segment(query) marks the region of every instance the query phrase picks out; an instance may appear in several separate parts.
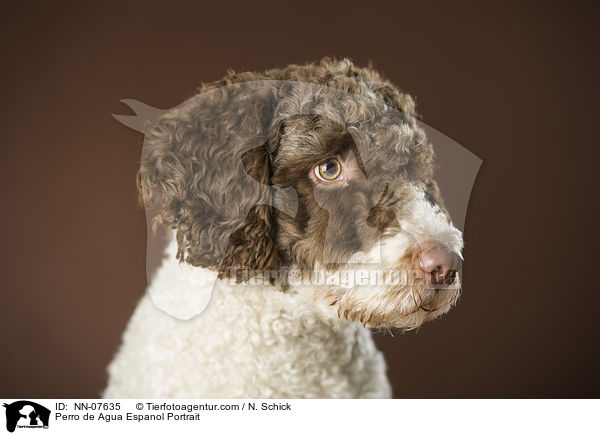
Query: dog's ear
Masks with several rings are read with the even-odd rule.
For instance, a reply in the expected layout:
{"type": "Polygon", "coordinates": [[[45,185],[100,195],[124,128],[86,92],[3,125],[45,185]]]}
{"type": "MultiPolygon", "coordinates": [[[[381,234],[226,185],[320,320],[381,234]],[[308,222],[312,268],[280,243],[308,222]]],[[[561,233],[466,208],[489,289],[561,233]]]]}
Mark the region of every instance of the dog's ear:
{"type": "Polygon", "coordinates": [[[176,232],[178,247],[177,257],[193,265],[220,271],[221,276],[228,276],[227,269],[239,267],[261,270],[277,265],[277,257],[273,236],[275,229],[274,224],[270,178],[271,173],[269,151],[275,136],[271,125],[279,91],[276,82],[261,81],[236,83],[205,90],[178,107],[162,115],[146,134],[138,179],[140,193],[146,207],[156,210],[155,224],[165,225],[176,232]]]}
{"type": "MultiPolygon", "coordinates": [[[[247,280],[259,271],[275,270],[279,265],[279,257],[275,244],[276,219],[271,205],[260,204],[253,207],[249,212],[244,222],[230,237],[228,246],[219,271],[220,278],[235,278],[238,283],[247,280]]],[[[241,156],[243,166],[248,175],[263,185],[271,185],[271,171],[269,147],[267,142],[246,152],[241,156]]]]}

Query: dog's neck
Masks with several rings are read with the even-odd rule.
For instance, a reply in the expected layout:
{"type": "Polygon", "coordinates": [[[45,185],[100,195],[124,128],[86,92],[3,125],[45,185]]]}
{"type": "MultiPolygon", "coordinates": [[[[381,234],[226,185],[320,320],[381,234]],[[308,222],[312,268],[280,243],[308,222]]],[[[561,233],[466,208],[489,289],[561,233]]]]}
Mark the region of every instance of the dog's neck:
{"type": "Polygon", "coordinates": [[[335,360],[338,356],[334,355],[340,346],[351,349],[358,344],[357,335],[369,335],[369,331],[364,329],[362,325],[351,323],[328,315],[325,308],[305,298],[300,292],[292,290],[283,291],[276,285],[270,284],[268,280],[259,280],[253,279],[247,282],[237,283],[234,278],[221,280],[217,276],[217,272],[206,268],[194,267],[175,259],[176,246],[172,241],[166,251],[166,255],[149,288],[150,297],[155,306],[173,317],[193,323],[218,325],[220,319],[228,319],[231,328],[257,334],[264,338],[271,337],[274,346],[294,348],[298,352],[314,352],[318,346],[320,351],[329,354],[327,358],[335,360]],[[305,340],[310,340],[310,346],[300,345],[305,340]]]}
{"type": "MultiPolygon", "coordinates": [[[[385,364],[382,356],[376,349],[369,330],[358,324],[330,318],[323,315],[317,307],[303,299],[302,295],[282,291],[271,285],[236,285],[221,280],[215,288],[212,300],[204,314],[207,318],[202,321],[203,327],[214,324],[217,318],[227,319],[227,327],[237,336],[231,358],[244,359],[249,352],[253,355],[249,370],[253,379],[260,377],[260,383],[279,390],[275,395],[281,397],[302,397],[306,394],[321,398],[339,390],[339,397],[380,397],[389,395],[389,386],[385,377],[385,364]],[[295,372],[307,374],[298,379],[299,384],[286,384],[287,376],[295,372]],[[336,380],[339,385],[335,388],[321,383],[318,379],[336,380]]],[[[213,331],[222,335],[224,331],[213,331]]]]}
{"type": "Polygon", "coordinates": [[[152,280],[147,294],[140,303],[125,334],[124,345],[111,367],[112,380],[105,394],[109,398],[134,393],[143,397],[390,397],[390,388],[385,376],[385,364],[382,356],[376,349],[369,330],[358,324],[324,316],[315,304],[308,301],[298,292],[284,292],[272,285],[237,284],[224,280],[216,280],[216,272],[183,264],[167,251],[167,255],[152,280]],[[150,378],[152,383],[138,382],[137,373],[150,378]],[[125,365],[136,370],[121,370],[125,365]]]}

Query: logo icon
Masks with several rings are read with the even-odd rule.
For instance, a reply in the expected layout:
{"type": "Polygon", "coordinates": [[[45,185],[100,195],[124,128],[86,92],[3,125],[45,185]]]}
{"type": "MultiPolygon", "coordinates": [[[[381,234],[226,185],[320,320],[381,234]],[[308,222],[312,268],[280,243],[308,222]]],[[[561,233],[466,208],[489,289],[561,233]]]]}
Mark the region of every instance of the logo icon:
{"type": "Polygon", "coordinates": [[[2,404],[6,409],[6,427],[9,432],[14,432],[16,428],[48,428],[50,414],[50,410],[43,406],[31,401],[22,400],[7,404],[2,404]]]}

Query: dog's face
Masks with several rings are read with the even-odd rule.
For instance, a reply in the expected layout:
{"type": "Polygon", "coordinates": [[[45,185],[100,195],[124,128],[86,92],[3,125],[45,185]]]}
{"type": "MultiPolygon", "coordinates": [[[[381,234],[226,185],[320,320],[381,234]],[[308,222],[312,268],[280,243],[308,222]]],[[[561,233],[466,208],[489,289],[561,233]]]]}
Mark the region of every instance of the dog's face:
{"type": "Polygon", "coordinates": [[[423,132],[411,117],[400,111],[391,109],[373,95],[358,96],[332,92],[315,95],[313,87],[305,86],[297,90],[279,113],[278,145],[271,157],[273,174],[270,182],[280,187],[294,187],[298,194],[298,211],[295,217],[278,213],[277,246],[286,261],[296,267],[301,282],[292,286],[316,301],[324,303],[332,314],[351,321],[359,321],[368,326],[413,328],[446,312],[457,299],[460,288],[457,275],[462,245],[461,234],[450,222],[439,201],[439,195],[432,179],[432,151],[423,132]],[[303,101],[302,114],[294,113],[300,105],[297,101],[303,101]],[[430,266],[448,269],[433,271],[430,266]]]}
{"type": "Polygon", "coordinates": [[[239,284],[265,270],[284,291],[294,291],[321,307],[325,314],[373,327],[413,328],[448,311],[459,295],[458,271],[462,246],[461,233],[451,224],[433,178],[433,150],[414,118],[413,102],[370,70],[358,70],[347,62],[322,61],[317,64],[271,73],[273,78],[298,79],[302,82],[251,81],[244,77],[235,85],[220,84],[163,117],[153,128],[139,174],[144,201],[162,204],[158,220],[177,230],[180,257],[193,265],[218,269],[222,279],[235,279],[239,284]],[[297,193],[297,209],[294,214],[282,211],[291,189],[297,193]],[[325,72],[332,76],[328,81],[321,78],[325,72]]]}

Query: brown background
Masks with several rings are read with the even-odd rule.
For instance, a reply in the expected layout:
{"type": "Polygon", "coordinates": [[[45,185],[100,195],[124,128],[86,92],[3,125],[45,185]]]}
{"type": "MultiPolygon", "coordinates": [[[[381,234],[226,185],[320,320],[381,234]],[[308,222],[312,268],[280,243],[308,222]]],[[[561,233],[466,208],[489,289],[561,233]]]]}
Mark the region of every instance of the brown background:
{"type": "Polygon", "coordinates": [[[465,235],[464,293],[459,305],[444,318],[425,326],[415,333],[377,338],[387,355],[396,397],[600,397],[598,306],[598,138],[598,6],[583,3],[497,4],[429,2],[280,2],[269,5],[212,1],[213,6],[170,2],[54,5],[2,2],[0,24],[1,67],[0,266],[2,296],[0,310],[0,397],[97,397],[106,382],[105,368],[118,344],[127,321],[145,286],[145,218],[136,204],[135,176],[140,152],[139,135],[111,119],[110,113],[128,113],[118,99],[133,98],[161,108],[173,107],[188,97],[200,82],[219,79],[227,69],[261,69],[317,59],[325,55],[348,56],[361,65],[370,61],[402,88],[416,96],[423,120],[484,159],[471,197],[465,235]]]}

